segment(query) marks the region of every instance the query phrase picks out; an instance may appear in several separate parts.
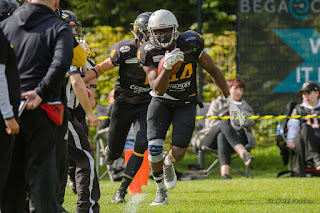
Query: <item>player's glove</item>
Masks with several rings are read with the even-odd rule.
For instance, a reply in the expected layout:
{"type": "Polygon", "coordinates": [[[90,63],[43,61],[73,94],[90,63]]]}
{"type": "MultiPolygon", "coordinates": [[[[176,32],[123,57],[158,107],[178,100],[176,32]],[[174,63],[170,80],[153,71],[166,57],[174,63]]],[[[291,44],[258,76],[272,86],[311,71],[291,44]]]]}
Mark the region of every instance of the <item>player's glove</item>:
{"type": "Polygon", "coordinates": [[[234,117],[237,116],[239,121],[240,126],[244,125],[244,121],[245,119],[239,108],[237,107],[232,98],[230,94],[226,99],[227,103],[228,103],[228,107],[230,115],[230,119],[233,120],[234,120],[234,117]]]}
{"type": "Polygon", "coordinates": [[[171,70],[173,65],[180,61],[184,61],[184,53],[178,48],[176,48],[170,52],[167,50],[165,54],[165,61],[163,65],[163,67],[167,70],[171,70]]]}

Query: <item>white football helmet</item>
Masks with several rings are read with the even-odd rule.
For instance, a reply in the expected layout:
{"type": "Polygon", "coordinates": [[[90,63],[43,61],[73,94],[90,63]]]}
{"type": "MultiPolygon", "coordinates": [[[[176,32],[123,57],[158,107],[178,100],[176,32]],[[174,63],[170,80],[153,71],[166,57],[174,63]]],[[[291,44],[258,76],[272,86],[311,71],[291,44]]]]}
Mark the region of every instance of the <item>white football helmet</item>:
{"type": "Polygon", "coordinates": [[[161,9],[154,12],[149,19],[148,24],[148,29],[151,43],[156,46],[159,47],[167,48],[168,47],[174,43],[178,37],[178,33],[177,29],[179,25],[177,20],[175,16],[172,12],[169,11],[164,9],[161,9]],[[167,34],[162,34],[157,30],[168,29],[171,28],[171,33],[167,34]]]}

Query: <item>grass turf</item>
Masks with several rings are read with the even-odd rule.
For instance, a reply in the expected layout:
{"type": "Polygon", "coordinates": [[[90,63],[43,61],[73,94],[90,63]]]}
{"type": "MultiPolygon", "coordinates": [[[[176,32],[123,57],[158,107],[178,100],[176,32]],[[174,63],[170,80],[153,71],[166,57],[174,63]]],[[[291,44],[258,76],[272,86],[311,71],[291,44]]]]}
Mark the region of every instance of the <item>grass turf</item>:
{"type": "MultiPolygon", "coordinates": [[[[256,157],[254,164],[254,179],[246,178],[240,175],[235,171],[231,169],[233,180],[221,180],[218,171],[214,172],[207,178],[202,180],[184,181],[178,181],[177,187],[173,190],[169,190],[169,204],[162,206],[149,206],[155,196],[156,186],[152,180],[149,180],[148,185],[142,188],[143,194],[126,195],[127,204],[112,204],[110,201],[114,193],[120,185],[120,181],[112,183],[107,179],[100,181],[101,197],[99,201],[101,213],[116,212],[210,212],[320,212],[320,197],[317,185],[319,184],[319,178],[288,178],[287,176],[280,178],[276,178],[277,172],[285,169],[279,155],[276,147],[269,147],[267,148],[258,148],[252,152],[256,157]]],[[[74,212],[76,205],[77,196],[73,194],[67,186],[64,206],[69,212],[74,212]]],[[[176,168],[181,171],[185,171],[188,164],[197,162],[193,154],[188,154],[186,157],[176,168]]],[[[234,164],[241,166],[240,160],[234,164]]]]}

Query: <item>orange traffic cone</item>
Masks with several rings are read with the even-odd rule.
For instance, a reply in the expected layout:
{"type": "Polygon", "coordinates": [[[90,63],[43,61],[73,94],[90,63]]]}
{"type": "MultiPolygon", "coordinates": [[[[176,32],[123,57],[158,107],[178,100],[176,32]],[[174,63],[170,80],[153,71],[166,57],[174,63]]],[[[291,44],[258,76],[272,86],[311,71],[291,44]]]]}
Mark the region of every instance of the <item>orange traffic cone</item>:
{"type": "MultiPolygon", "coordinates": [[[[144,157],[143,162],[140,168],[129,186],[129,188],[128,193],[131,194],[142,193],[141,185],[142,186],[146,186],[148,181],[149,173],[150,168],[148,160],[148,150],[146,150],[144,154],[144,157]]],[[[125,151],[125,163],[127,164],[133,152],[133,149],[131,149],[125,151]]]]}

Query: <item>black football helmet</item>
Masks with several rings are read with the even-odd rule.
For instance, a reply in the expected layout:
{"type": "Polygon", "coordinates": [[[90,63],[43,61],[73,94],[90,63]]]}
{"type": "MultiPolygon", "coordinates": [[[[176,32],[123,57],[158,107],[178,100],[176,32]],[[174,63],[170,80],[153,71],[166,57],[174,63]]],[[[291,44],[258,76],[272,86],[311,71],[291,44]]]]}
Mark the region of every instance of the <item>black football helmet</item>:
{"type": "Polygon", "coordinates": [[[0,3],[0,21],[1,21],[6,18],[13,14],[13,13],[19,6],[19,4],[14,0],[1,0],[0,3]]]}
{"type": "Polygon", "coordinates": [[[78,41],[83,40],[82,31],[82,26],[80,21],[78,21],[77,17],[72,11],[66,10],[62,10],[61,13],[61,17],[64,21],[68,23],[71,28],[74,28],[76,33],[75,36],[78,41]]]}
{"type": "Polygon", "coordinates": [[[77,16],[71,11],[67,10],[62,10],[62,14],[61,16],[63,20],[67,22],[70,26],[71,27],[81,27],[81,23],[77,20],[77,16]]]}
{"type": "Polygon", "coordinates": [[[148,26],[148,22],[150,17],[152,13],[153,12],[146,12],[139,14],[135,20],[134,23],[130,23],[134,26],[133,27],[131,30],[131,31],[134,35],[136,39],[137,39],[141,42],[145,42],[149,40],[148,32],[147,28],[148,26]]]}

